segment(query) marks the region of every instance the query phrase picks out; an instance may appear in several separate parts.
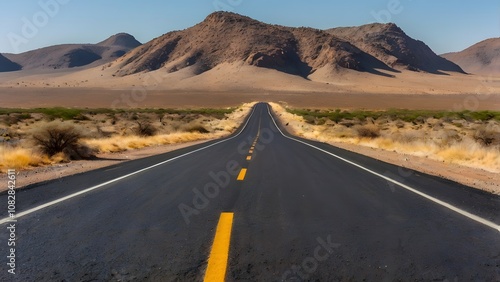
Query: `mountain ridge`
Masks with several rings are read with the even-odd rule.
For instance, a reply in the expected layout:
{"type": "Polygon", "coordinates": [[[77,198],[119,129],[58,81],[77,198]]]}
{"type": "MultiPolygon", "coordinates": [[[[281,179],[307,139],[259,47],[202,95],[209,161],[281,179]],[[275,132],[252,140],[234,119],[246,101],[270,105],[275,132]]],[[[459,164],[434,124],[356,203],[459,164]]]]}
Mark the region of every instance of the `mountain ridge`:
{"type": "Polygon", "coordinates": [[[413,39],[409,36],[399,27],[395,23],[379,24],[374,23],[355,27],[345,27],[329,29],[326,31],[340,38],[349,38],[353,44],[382,61],[390,67],[406,69],[416,71],[423,71],[436,74],[443,74],[442,71],[447,71],[465,73],[460,67],[435,54],[423,41],[413,39]]]}
{"type": "MultiPolygon", "coordinates": [[[[86,67],[99,65],[108,63],[122,56],[129,51],[136,47],[142,45],[132,36],[125,33],[119,33],[108,38],[96,44],[63,44],[50,46],[37,49],[18,54],[1,54],[10,61],[20,66],[21,70],[38,70],[65,69],[77,67],[86,67]]],[[[4,63],[0,61],[0,72],[4,63]]]]}
{"type": "Polygon", "coordinates": [[[367,25],[350,29],[350,35],[345,37],[346,29],[338,29],[322,30],[302,27],[298,28],[267,24],[248,17],[229,12],[215,12],[206,17],[204,21],[184,30],[170,32],[156,38],[133,50],[125,56],[112,63],[116,70],[116,75],[121,76],[164,69],[169,73],[190,67],[195,75],[210,70],[223,63],[244,62],[249,65],[273,69],[306,78],[318,71],[327,69],[331,74],[345,69],[387,76],[400,72],[398,68],[440,74],[450,71],[464,73],[460,67],[436,55],[427,45],[408,36],[394,24],[370,24],[380,31],[370,33],[364,29],[367,25]],[[371,36],[372,42],[361,44],[362,34],[371,36]],[[389,26],[384,32],[380,27],[389,26]],[[373,45],[378,48],[366,48],[373,45]],[[393,57],[390,61],[387,56],[393,57]],[[354,36],[356,32],[361,35],[354,36]]]}

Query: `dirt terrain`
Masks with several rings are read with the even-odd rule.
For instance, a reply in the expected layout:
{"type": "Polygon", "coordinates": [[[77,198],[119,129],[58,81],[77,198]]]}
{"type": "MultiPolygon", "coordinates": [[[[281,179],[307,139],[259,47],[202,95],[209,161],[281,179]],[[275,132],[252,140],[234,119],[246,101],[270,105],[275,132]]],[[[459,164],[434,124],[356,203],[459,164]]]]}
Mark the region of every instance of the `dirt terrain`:
{"type": "MultiPolygon", "coordinates": [[[[500,182],[498,176],[500,169],[500,121],[496,118],[486,121],[472,120],[468,121],[463,119],[449,117],[439,118],[425,118],[421,116],[404,121],[399,118],[390,118],[398,113],[394,112],[389,115],[383,114],[379,117],[353,118],[340,118],[335,121],[313,117],[312,114],[319,114],[321,110],[306,110],[307,115],[297,115],[288,111],[281,105],[272,102],[272,107],[281,121],[291,133],[301,137],[326,143],[406,168],[445,178],[492,193],[500,194],[500,182]],[[484,135],[490,136],[487,143],[482,142],[484,135]]],[[[396,178],[403,179],[409,172],[403,169],[396,178]]]]}
{"type": "Polygon", "coordinates": [[[331,93],[315,92],[295,92],[255,90],[214,91],[208,92],[199,91],[161,90],[150,90],[140,96],[134,96],[133,90],[115,90],[92,88],[55,89],[51,88],[2,88],[0,92],[1,107],[15,108],[19,107],[31,108],[60,106],[64,107],[89,108],[140,108],[150,107],[157,108],[208,108],[231,107],[250,101],[277,102],[285,102],[293,107],[334,108],[351,109],[355,108],[380,110],[393,108],[404,109],[455,110],[495,110],[500,108],[500,94],[481,95],[467,94],[450,94],[444,95],[422,94],[418,95],[398,94],[331,93]]]}

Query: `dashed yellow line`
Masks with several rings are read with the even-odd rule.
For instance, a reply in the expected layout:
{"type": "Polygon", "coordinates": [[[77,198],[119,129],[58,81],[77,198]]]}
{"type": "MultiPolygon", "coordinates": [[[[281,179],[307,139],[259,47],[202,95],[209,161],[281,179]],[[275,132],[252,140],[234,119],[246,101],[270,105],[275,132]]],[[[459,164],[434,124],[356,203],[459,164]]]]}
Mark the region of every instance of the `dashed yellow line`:
{"type": "Polygon", "coordinates": [[[247,156],[246,160],[249,161],[252,159],[252,156],[247,156]]]}
{"type": "Polygon", "coordinates": [[[242,168],[237,178],[238,181],[240,181],[244,180],[247,170],[246,168],[242,168]]]}
{"type": "Polygon", "coordinates": [[[251,150],[250,149],[249,154],[253,154],[253,152],[255,151],[251,150]]]}
{"type": "Polygon", "coordinates": [[[234,215],[233,213],[222,213],[218,223],[214,240],[210,254],[208,262],[208,266],[205,274],[204,281],[225,281],[229,251],[231,234],[234,215]]]}

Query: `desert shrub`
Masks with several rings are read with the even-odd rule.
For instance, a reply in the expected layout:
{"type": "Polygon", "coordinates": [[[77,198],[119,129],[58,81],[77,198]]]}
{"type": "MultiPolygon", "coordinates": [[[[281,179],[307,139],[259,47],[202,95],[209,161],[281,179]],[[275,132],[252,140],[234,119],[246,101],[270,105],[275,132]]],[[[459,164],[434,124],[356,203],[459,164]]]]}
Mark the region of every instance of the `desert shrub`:
{"type": "Polygon", "coordinates": [[[137,122],[138,126],[135,130],[137,135],[142,136],[154,136],[157,132],[158,131],[156,127],[155,127],[149,122],[137,122]]]}
{"type": "Polygon", "coordinates": [[[478,128],[474,134],[474,139],[479,143],[486,146],[495,145],[499,145],[500,143],[500,131],[487,126],[483,126],[479,128],[478,128]]]}
{"type": "Polygon", "coordinates": [[[311,124],[315,124],[316,120],[317,119],[313,116],[311,115],[307,115],[303,117],[306,123],[311,124]]]}
{"type": "Polygon", "coordinates": [[[83,136],[82,131],[73,124],[65,122],[54,121],[41,126],[32,132],[32,136],[35,144],[39,146],[44,153],[50,156],[53,156],[59,153],[64,153],[73,158],[89,158],[90,153],[85,151],[85,149],[78,143],[79,139],[83,136]],[[77,154],[81,153],[81,155],[77,154]]]}
{"type": "Polygon", "coordinates": [[[355,129],[359,137],[364,138],[376,138],[380,136],[380,129],[375,125],[357,125],[359,126],[355,126],[354,130],[355,129]]]}
{"type": "Polygon", "coordinates": [[[316,121],[316,125],[324,125],[326,123],[326,119],[325,118],[321,118],[316,121]]]}
{"type": "Polygon", "coordinates": [[[440,128],[438,131],[432,134],[432,139],[434,142],[442,147],[448,147],[461,141],[462,141],[462,136],[455,130],[451,130],[440,128]]]}
{"type": "Polygon", "coordinates": [[[204,126],[200,125],[194,125],[187,127],[186,131],[189,132],[198,132],[204,134],[209,133],[209,132],[204,126]]]}
{"type": "Polygon", "coordinates": [[[403,132],[399,134],[391,134],[385,137],[398,141],[404,144],[409,144],[424,140],[425,139],[425,135],[422,131],[416,130],[411,130],[413,131],[409,131],[403,132]]]}
{"type": "Polygon", "coordinates": [[[8,114],[3,117],[3,123],[9,126],[14,125],[24,120],[29,119],[31,118],[31,114],[27,113],[22,113],[20,114],[8,114]]]}
{"type": "Polygon", "coordinates": [[[83,114],[80,114],[76,115],[73,119],[77,121],[85,121],[92,120],[89,117],[83,114]]]}

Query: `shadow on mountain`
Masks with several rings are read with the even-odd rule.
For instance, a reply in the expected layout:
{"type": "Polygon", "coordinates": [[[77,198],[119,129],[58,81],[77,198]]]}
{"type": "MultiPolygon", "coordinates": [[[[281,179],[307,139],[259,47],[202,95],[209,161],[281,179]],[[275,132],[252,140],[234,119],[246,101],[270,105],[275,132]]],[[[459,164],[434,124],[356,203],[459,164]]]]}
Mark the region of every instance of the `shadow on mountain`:
{"type": "Polygon", "coordinates": [[[69,61],[68,66],[69,68],[76,67],[84,66],[94,62],[98,60],[102,59],[102,57],[88,50],[82,49],[76,49],[64,55],[65,60],[69,61]]]}
{"type": "Polygon", "coordinates": [[[8,59],[4,56],[0,54],[0,72],[6,72],[17,71],[22,69],[22,66],[8,59]]]}

